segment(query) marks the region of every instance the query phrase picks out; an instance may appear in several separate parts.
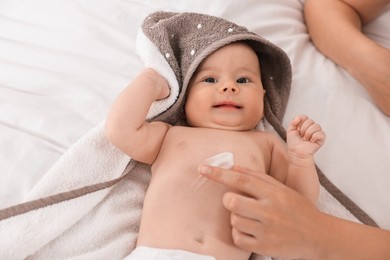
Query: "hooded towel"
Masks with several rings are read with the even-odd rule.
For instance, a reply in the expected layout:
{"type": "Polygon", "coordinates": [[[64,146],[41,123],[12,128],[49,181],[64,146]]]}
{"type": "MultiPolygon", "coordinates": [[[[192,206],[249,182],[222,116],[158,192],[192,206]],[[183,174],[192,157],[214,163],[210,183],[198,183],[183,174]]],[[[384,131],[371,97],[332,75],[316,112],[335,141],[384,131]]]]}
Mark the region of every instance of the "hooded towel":
{"type": "Polygon", "coordinates": [[[243,27],[219,17],[196,13],[157,12],[148,16],[143,23],[137,39],[137,50],[146,66],[152,68],[165,77],[170,86],[171,92],[166,99],[154,103],[149,112],[149,119],[154,120],[161,120],[175,125],[183,117],[185,96],[190,80],[200,63],[209,55],[220,48],[228,44],[239,41],[244,41],[252,47],[259,57],[261,68],[262,82],[266,92],[264,103],[265,118],[282,138],[285,139],[285,131],[281,123],[285,111],[291,84],[291,65],[287,54],[281,49],[269,41],[243,27]]]}

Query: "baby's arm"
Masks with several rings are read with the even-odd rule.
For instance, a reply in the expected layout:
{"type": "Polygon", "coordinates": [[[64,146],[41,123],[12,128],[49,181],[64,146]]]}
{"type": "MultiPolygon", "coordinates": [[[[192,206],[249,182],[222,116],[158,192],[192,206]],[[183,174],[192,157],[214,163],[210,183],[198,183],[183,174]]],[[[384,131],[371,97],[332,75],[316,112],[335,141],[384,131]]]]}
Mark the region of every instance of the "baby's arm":
{"type": "Polygon", "coordinates": [[[156,158],[160,149],[163,140],[165,135],[168,130],[170,125],[162,122],[155,122],[149,123],[145,121],[148,112],[153,102],[157,100],[165,98],[169,95],[169,87],[167,81],[155,71],[151,69],[143,69],[133,80],[120,94],[112,105],[107,118],[105,128],[105,134],[108,140],[112,143],[119,149],[134,159],[146,163],[152,164],[156,158]]]}
{"type": "Polygon", "coordinates": [[[314,161],[314,155],[323,144],[325,140],[325,134],[322,130],[320,125],[316,123],[311,119],[306,116],[297,116],[290,124],[287,131],[288,161],[289,159],[288,174],[286,184],[299,192],[308,198],[314,203],[316,203],[319,193],[319,182],[314,161]]]}

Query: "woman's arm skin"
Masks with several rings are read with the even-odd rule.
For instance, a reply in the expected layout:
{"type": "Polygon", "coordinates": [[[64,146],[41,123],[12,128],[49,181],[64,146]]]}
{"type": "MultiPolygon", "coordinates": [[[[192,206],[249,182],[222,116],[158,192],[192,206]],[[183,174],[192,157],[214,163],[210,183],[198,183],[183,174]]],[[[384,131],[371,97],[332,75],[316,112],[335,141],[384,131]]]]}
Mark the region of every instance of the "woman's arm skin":
{"type": "Polygon", "coordinates": [[[223,204],[231,213],[232,234],[235,244],[239,247],[259,254],[291,259],[301,258],[306,259],[352,259],[357,260],[362,259],[390,259],[390,232],[334,217],[321,212],[299,193],[284,185],[265,173],[255,173],[237,166],[230,170],[201,165],[199,169],[200,174],[209,179],[226,185],[237,190],[237,193],[230,192],[225,194],[223,198],[223,204]]]}
{"type": "Polygon", "coordinates": [[[362,26],[375,18],[386,5],[390,3],[390,0],[306,0],[304,8],[304,13],[309,33],[314,44],[322,53],[344,68],[362,84],[378,106],[386,115],[390,116],[390,50],[374,42],[364,35],[361,30],[362,26]]]}

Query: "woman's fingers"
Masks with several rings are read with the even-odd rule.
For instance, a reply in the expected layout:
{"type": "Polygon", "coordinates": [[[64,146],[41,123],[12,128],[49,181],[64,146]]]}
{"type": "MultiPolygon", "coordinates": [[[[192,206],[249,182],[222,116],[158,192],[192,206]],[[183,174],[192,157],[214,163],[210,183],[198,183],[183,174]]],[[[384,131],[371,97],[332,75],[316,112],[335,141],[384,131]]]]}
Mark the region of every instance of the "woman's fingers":
{"type": "Polygon", "coordinates": [[[234,227],[232,229],[232,237],[235,244],[237,246],[241,248],[243,248],[249,251],[255,252],[261,250],[258,245],[262,243],[258,239],[253,236],[249,234],[244,233],[234,227]]]}
{"type": "Polygon", "coordinates": [[[244,217],[250,219],[254,219],[258,221],[261,221],[261,213],[262,213],[260,208],[261,206],[258,201],[254,198],[239,194],[237,193],[229,192],[224,195],[223,200],[223,204],[229,211],[238,216],[244,217]]]}
{"type": "Polygon", "coordinates": [[[254,230],[256,230],[259,226],[259,221],[256,219],[252,219],[243,217],[239,215],[233,214],[231,216],[231,223],[232,227],[238,231],[247,235],[254,236],[255,236],[254,230]]]}
{"type": "Polygon", "coordinates": [[[273,185],[280,185],[280,183],[265,173],[257,172],[255,175],[255,173],[240,167],[236,166],[231,170],[205,165],[201,165],[198,170],[201,175],[209,179],[225,185],[247,195],[257,199],[261,198],[263,194],[271,192],[273,185]]]}

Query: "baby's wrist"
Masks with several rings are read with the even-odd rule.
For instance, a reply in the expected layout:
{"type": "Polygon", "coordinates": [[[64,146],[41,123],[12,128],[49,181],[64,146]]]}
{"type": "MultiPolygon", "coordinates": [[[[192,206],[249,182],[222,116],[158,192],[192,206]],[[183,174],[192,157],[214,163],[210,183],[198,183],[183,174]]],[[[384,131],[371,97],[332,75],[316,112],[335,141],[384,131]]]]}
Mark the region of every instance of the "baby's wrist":
{"type": "Polygon", "coordinates": [[[313,164],[314,160],[314,155],[312,154],[307,154],[297,153],[292,151],[288,151],[288,156],[290,165],[293,165],[299,167],[305,167],[308,165],[309,165],[313,164]]]}

